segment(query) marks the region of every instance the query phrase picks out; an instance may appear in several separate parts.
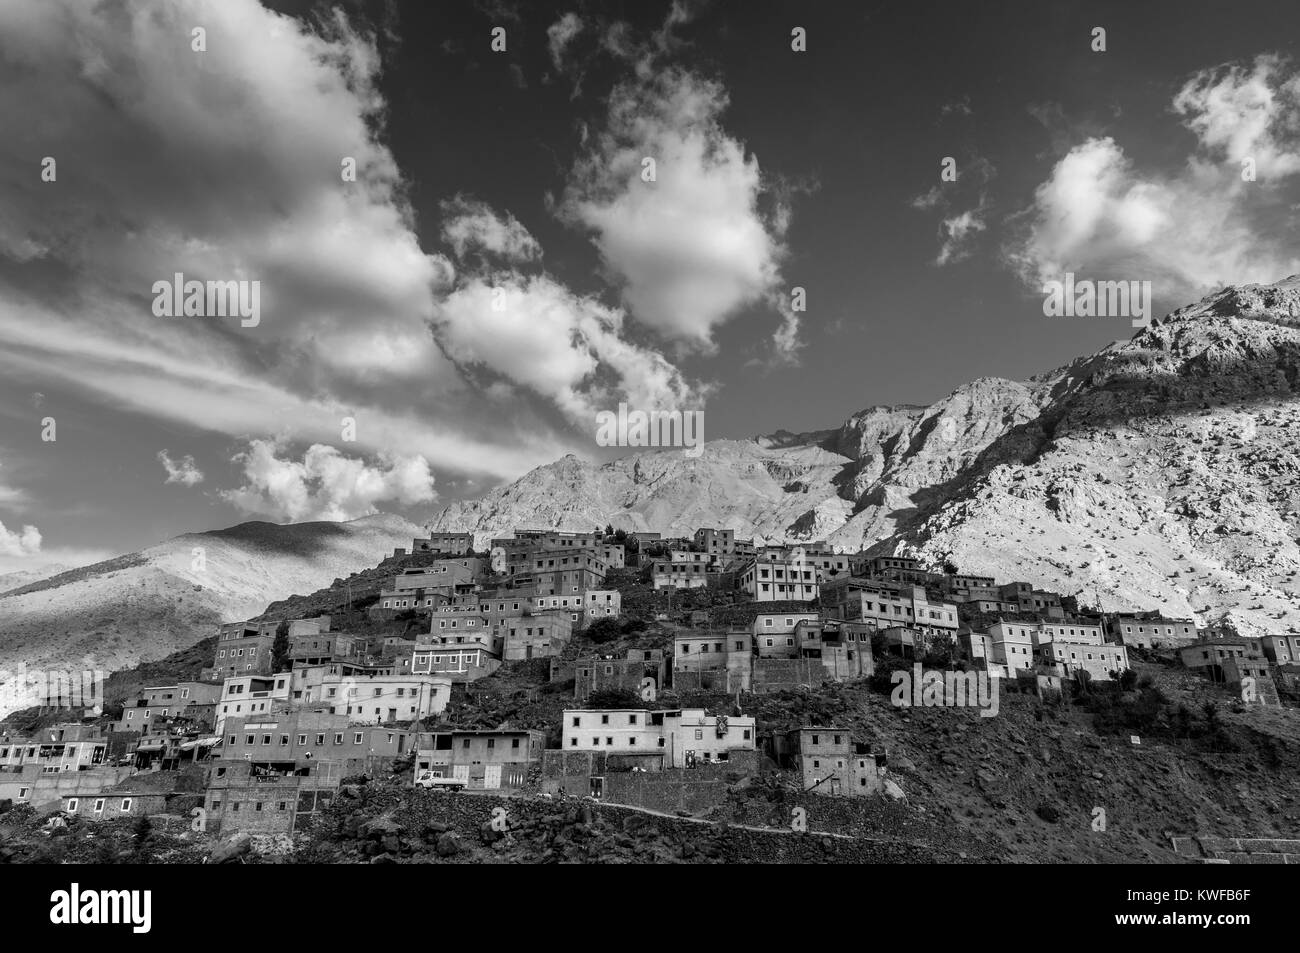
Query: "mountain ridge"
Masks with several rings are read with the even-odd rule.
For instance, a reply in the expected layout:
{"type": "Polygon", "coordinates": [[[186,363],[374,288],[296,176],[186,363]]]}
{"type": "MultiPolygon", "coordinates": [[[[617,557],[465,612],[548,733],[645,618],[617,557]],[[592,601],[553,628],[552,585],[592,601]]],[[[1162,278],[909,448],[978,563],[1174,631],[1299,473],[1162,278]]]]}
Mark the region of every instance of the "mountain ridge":
{"type": "Polygon", "coordinates": [[[1300,423],[1300,275],[1273,284],[1227,287],[1158,320],[1132,337],[1020,382],[988,377],[972,380],[933,404],[872,406],[850,416],[838,428],[709,442],[695,461],[678,449],[636,453],[597,466],[566,456],[474,501],[451,502],[425,525],[430,532],[469,531],[480,541],[518,526],[585,531],[596,525],[683,535],[704,524],[727,528],[760,541],[822,540],[841,550],[916,556],[932,566],[953,557],[965,571],[1031,581],[1115,610],[1162,609],[1256,634],[1298,626],[1296,570],[1300,570],[1300,446],[1288,436],[1300,423]]]}

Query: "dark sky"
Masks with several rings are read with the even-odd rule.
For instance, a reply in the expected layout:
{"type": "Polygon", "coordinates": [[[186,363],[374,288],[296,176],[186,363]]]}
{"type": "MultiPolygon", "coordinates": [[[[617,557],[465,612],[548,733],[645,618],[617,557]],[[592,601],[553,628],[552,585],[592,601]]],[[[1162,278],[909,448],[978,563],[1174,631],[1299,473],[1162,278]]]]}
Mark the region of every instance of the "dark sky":
{"type": "Polygon", "coordinates": [[[0,150],[0,193],[16,211],[0,240],[0,572],[134,549],[167,536],[249,519],[344,518],[380,508],[422,517],[438,505],[396,457],[420,454],[442,500],[473,494],[567,451],[608,458],[584,420],[634,389],[638,365],[659,367],[688,407],[705,407],[707,439],[828,428],[869,404],[928,403],[981,375],[1023,379],[1133,333],[1127,317],[1046,319],[1040,279],[1061,273],[1151,281],[1158,316],[1224,283],[1280,279],[1295,266],[1300,78],[1295,63],[1300,7],[1288,2],[709,3],[346,2],[340,8],[376,56],[345,89],[323,73],[307,25],[337,24],[338,5],[284,0],[266,6],[299,22],[278,20],[251,0],[141,5],[135,32],[123,5],[24,0],[0,16],[0,103],[22,135],[0,150]],[[705,104],[704,140],[734,157],[728,178],[706,168],[670,216],[632,225],[635,190],[609,168],[641,110],[659,109],[651,139],[679,134],[676,93],[705,104]],[[266,274],[269,299],[294,314],[264,331],[149,325],[141,289],[185,260],[224,275],[266,274]],[[517,227],[531,249],[512,259],[455,254],[447,234],[455,197],[517,227]],[[392,174],[368,205],[346,205],[320,184],[368,127],[367,154],[392,174]],[[475,281],[529,289],[507,327],[476,317],[475,281]],[[694,302],[716,291],[723,302],[680,334],[664,330],[683,271],[694,302]],[[756,169],[750,210],[703,214],[743,178],[743,162],[756,169]],[[210,23],[211,50],[197,62],[166,47],[194,23],[210,23]],[[795,337],[778,347],[782,303],[796,285],[808,292],[795,337]],[[584,343],[538,370],[520,357],[596,333],[588,376],[584,343]],[[355,408],[363,435],[355,446],[329,437],[338,408],[355,408]],[[30,173],[41,156],[60,155],[60,185],[41,186],[30,173]],[[552,29],[568,14],[581,26],[556,60],[552,29]],[[205,475],[166,479],[159,451],[205,475]],[[598,225],[581,202],[608,202],[616,221],[598,225]],[[1258,160],[1260,181],[1244,185],[1236,171],[1243,156],[1258,160]],[[756,246],[773,254],[761,279],[748,274],[756,246]],[[57,414],[59,441],[40,442],[40,418],[57,414]],[[361,222],[344,242],[330,243],[335,221],[361,222]],[[343,456],[311,462],[309,444],[330,446],[343,456]],[[943,157],[956,158],[957,182],[939,182],[943,157]],[[275,482],[308,474],[301,498],[275,482]],[[611,100],[631,110],[621,133],[611,117],[611,100]],[[790,50],[791,28],[807,30],[807,52],[790,50]],[[507,52],[489,49],[494,26],[506,28],[507,52]],[[1106,52],[1091,50],[1093,28],[1106,29],[1106,52]],[[358,488],[373,467],[386,489],[358,488]],[[529,338],[546,318],[560,331],[529,338]]]}

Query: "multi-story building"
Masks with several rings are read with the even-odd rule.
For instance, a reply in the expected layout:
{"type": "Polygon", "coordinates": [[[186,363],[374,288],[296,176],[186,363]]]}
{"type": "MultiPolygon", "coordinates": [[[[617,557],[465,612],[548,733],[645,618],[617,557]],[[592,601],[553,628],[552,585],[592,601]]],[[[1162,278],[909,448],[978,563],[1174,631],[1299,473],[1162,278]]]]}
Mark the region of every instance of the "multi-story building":
{"type": "Polygon", "coordinates": [[[755,719],[751,716],[710,716],[702,709],[688,709],[655,711],[619,709],[565,710],[562,722],[562,746],[565,751],[599,751],[605,753],[660,756],[663,767],[689,767],[699,762],[726,762],[731,751],[755,749],[755,719]]]}
{"type": "Polygon", "coordinates": [[[886,757],[884,752],[873,752],[868,744],[855,741],[848,729],[810,727],[790,732],[799,757],[803,791],[810,793],[831,796],[861,797],[879,793],[883,788],[883,776],[886,770],[886,757]]]}
{"type": "Polygon", "coordinates": [[[920,568],[918,559],[907,557],[871,557],[863,555],[850,556],[850,573],[855,577],[924,586],[936,583],[938,574],[920,568]]]}
{"type": "Polygon", "coordinates": [[[865,581],[856,577],[829,582],[823,589],[822,605],[828,618],[874,623],[879,627],[902,626],[915,628],[928,633],[955,636],[959,623],[956,604],[930,600],[924,589],[918,586],[865,581]]]}
{"type": "Polygon", "coordinates": [[[290,637],[289,661],[293,667],[359,658],[365,654],[366,642],[362,637],[341,633],[322,632],[310,634],[294,635],[290,637]]]}
{"type": "Polygon", "coordinates": [[[1263,654],[1275,665],[1295,664],[1300,662],[1300,634],[1294,633],[1281,634],[1264,636],[1260,641],[1263,654]]]}
{"type": "Polygon", "coordinates": [[[1003,600],[1016,604],[1016,611],[1021,614],[1036,614],[1052,619],[1064,619],[1064,611],[1059,594],[1045,590],[1035,588],[1028,582],[1011,582],[998,587],[1003,600]]]}
{"type": "Polygon", "coordinates": [[[455,683],[469,682],[490,674],[502,665],[500,648],[477,640],[462,642],[433,642],[415,645],[408,668],[414,674],[437,674],[450,676],[455,683]]]}
{"type": "Polygon", "coordinates": [[[723,562],[727,556],[735,555],[735,535],[734,530],[703,527],[696,530],[693,538],[695,544],[704,553],[716,556],[723,562]]]}
{"type": "MultiPolygon", "coordinates": [[[[794,628],[794,638],[797,649],[797,658],[821,661],[828,678],[835,680],[864,677],[874,674],[871,636],[879,630],[863,623],[842,622],[830,620],[806,619],[797,622],[794,628]]],[[[763,636],[756,634],[755,643],[761,643],[763,636]]]]}
{"type": "Polygon", "coordinates": [[[285,833],[301,829],[332,800],[342,779],[353,775],[387,772],[393,760],[411,749],[412,738],[406,729],[349,724],[347,715],[300,711],[267,716],[230,718],[224,728],[222,745],[210,763],[205,801],[209,830],[225,832],[236,830],[269,833],[285,833]]]}
{"type": "Polygon", "coordinates": [[[245,675],[229,677],[224,682],[216,710],[216,730],[220,732],[227,718],[268,715],[275,712],[285,710],[290,706],[292,674],[286,672],[274,675],[245,675]]]}
{"type": "Polygon", "coordinates": [[[26,735],[0,735],[0,799],[32,805],[39,813],[63,807],[68,797],[93,796],[131,775],[134,767],[113,764],[111,753],[113,743],[97,725],[69,723],[52,726],[26,735]]]}
{"type": "Polygon", "coordinates": [[[818,598],[819,590],[815,570],[811,564],[774,555],[760,556],[744,562],[738,570],[737,585],[749,595],[752,600],[760,602],[775,601],[810,601],[818,598]]]}
{"type": "Polygon", "coordinates": [[[1078,671],[1085,671],[1094,679],[1110,679],[1130,668],[1125,645],[1096,642],[1076,642],[1058,638],[1051,641],[1039,643],[1035,651],[1036,657],[1045,664],[1058,666],[1066,675],[1078,671]]]}
{"type": "Polygon", "coordinates": [[[462,555],[473,550],[473,535],[469,533],[442,533],[432,535],[428,538],[414,538],[412,546],[412,552],[429,552],[455,556],[462,555]]]}
{"type": "Polygon", "coordinates": [[[326,708],[330,713],[347,715],[350,724],[388,724],[413,721],[441,714],[449,703],[453,679],[447,674],[400,674],[394,675],[359,677],[339,675],[321,685],[316,704],[326,708]]]}
{"type": "Polygon", "coordinates": [[[965,657],[977,665],[988,668],[990,663],[996,665],[992,639],[988,633],[968,630],[958,633],[958,643],[965,657]]]}
{"type": "Polygon", "coordinates": [[[687,680],[692,684],[709,684],[727,691],[745,690],[750,687],[754,637],[750,631],[734,629],[725,632],[704,630],[675,633],[672,660],[674,684],[687,680]]]}
{"type": "Polygon", "coordinates": [[[578,659],[574,668],[575,698],[585,699],[595,691],[616,690],[634,691],[640,696],[648,684],[656,693],[665,687],[666,663],[662,650],[634,650],[629,650],[625,658],[603,657],[588,657],[578,659]]]}
{"type": "Polygon", "coordinates": [[[1177,650],[1180,659],[1185,667],[1200,671],[1213,681],[1224,682],[1232,681],[1225,672],[1226,663],[1230,660],[1251,660],[1262,662],[1266,659],[1262,639],[1247,637],[1226,637],[1222,638],[1205,638],[1177,650]]]}
{"type": "Polygon", "coordinates": [[[505,621],[501,627],[503,635],[502,658],[508,661],[547,657],[558,654],[571,637],[573,624],[568,612],[546,612],[505,621]]]}
{"type": "Polygon", "coordinates": [[[756,654],[762,658],[794,658],[800,655],[799,646],[795,636],[796,628],[800,623],[817,622],[819,617],[817,612],[786,612],[782,613],[758,612],[752,625],[753,643],[756,654]]]}
{"type": "Polygon", "coordinates": [[[1197,641],[1202,635],[1194,619],[1181,619],[1167,618],[1158,612],[1141,613],[1120,613],[1107,617],[1107,628],[1112,640],[1122,642],[1125,646],[1149,649],[1159,646],[1178,646],[1197,641]]]}
{"type": "Polygon", "coordinates": [[[1033,635],[1035,646],[1057,641],[1063,641],[1076,644],[1101,645],[1105,642],[1102,627],[1098,625],[1076,621],[1047,621],[1026,624],[1033,635]]]}
{"type": "Polygon", "coordinates": [[[250,674],[270,674],[277,621],[240,622],[221,625],[212,667],[204,672],[205,677],[211,677],[214,681],[237,675],[250,674]]]}
{"type": "Polygon", "coordinates": [[[593,550],[578,550],[566,552],[548,551],[534,553],[526,570],[516,574],[515,579],[518,586],[534,588],[538,595],[552,595],[577,594],[589,590],[603,588],[606,576],[606,565],[593,550]]]}
{"type": "Polygon", "coordinates": [[[531,768],[540,762],[545,742],[545,732],[521,729],[457,730],[420,733],[415,764],[417,776],[428,769],[435,777],[450,777],[462,780],[472,789],[516,789],[525,785],[531,768]]]}
{"type": "Polygon", "coordinates": [[[703,587],[710,584],[709,576],[720,571],[721,567],[718,556],[708,553],[700,553],[682,550],[669,550],[668,559],[659,559],[651,561],[651,579],[654,589],[675,588],[687,589],[703,587]]]}
{"type": "Polygon", "coordinates": [[[596,549],[598,556],[606,565],[607,569],[621,569],[626,567],[626,553],[625,548],[622,544],[599,543],[596,549]]]}
{"type": "Polygon", "coordinates": [[[499,636],[494,635],[494,627],[482,613],[479,604],[458,606],[445,606],[431,612],[430,637],[425,641],[430,644],[441,644],[448,645],[481,642],[500,653],[501,647],[499,636]]]}
{"type": "Polygon", "coordinates": [[[621,614],[621,592],[617,590],[590,590],[584,594],[582,614],[582,623],[587,625],[599,618],[618,618],[621,614]]]}
{"type": "Polygon", "coordinates": [[[163,686],[144,687],[123,702],[123,712],[114,725],[115,731],[145,731],[154,718],[193,717],[202,709],[215,704],[222,695],[223,688],[222,684],[197,681],[185,681],[163,686]]]}
{"type": "Polygon", "coordinates": [[[985,633],[992,652],[992,661],[1000,665],[1007,675],[1014,677],[1017,672],[1022,671],[1029,672],[1033,670],[1035,638],[1037,631],[1035,624],[1000,621],[989,626],[985,633]]]}

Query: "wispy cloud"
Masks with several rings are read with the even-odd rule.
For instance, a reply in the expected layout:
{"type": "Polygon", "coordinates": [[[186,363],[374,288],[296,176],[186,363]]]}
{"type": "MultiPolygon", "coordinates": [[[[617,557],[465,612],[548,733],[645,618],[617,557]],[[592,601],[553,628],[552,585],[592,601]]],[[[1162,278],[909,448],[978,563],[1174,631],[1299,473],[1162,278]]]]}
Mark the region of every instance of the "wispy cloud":
{"type": "Polygon", "coordinates": [[[157,455],[167,474],[166,484],[179,484],[187,487],[191,487],[203,482],[205,477],[202,471],[197,469],[193,455],[186,455],[178,461],[173,460],[169,455],[167,449],[162,449],[157,455]]]}

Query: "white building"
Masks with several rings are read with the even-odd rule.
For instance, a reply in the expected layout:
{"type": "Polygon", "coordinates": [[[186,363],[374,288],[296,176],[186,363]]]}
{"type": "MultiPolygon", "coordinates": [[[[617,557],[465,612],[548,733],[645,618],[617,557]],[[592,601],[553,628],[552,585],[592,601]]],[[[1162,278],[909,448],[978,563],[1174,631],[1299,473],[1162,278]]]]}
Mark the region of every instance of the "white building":
{"type": "Polygon", "coordinates": [[[1036,625],[1027,623],[1010,623],[1001,621],[988,627],[986,633],[992,653],[992,661],[1001,665],[1008,675],[1013,676],[1019,671],[1032,671],[1033,667],[1036,625]]]}
{"type": "Polygon", "coordinates": [[[662,755],[665,767],[685,767],[691,763],[727,761],[729,752],[735,750],[754,750],[756,743],[755,719],[751,716],[710,716],[702,709],[655,711],[628,709],[602,709],[598,710],[565,710],[561,727],[564,751],[598,751],[611,754],[662,755]]]}
{"type": "Polygon", "coordinates": [[[264,714],[282,710],[288,706],[290,700],[292,676],[289,672],[272,675],[249,675],[228,677],[224,680],[221,695],[216,707],[215,722],[216,732],[220,733],[226,717],[241,717],[264,714]]]}
{"type": "Polygon", "coordinates": [[[819,617],[817,612],[789,612],[781,613],[761,612],[756,615],[752,628],[753,644],[759,657],[781,657],[794,658],[799,656],[799,648],[796,636],[796,628],[800,622],[817,622],[819,617]]]}
{"type": "Polygon", "coordinates": [[[452,678],[442,674],[411,674],[384,676],[337,676],[322,683],[318,703],[327,706],[330,714],[345,714],[353,724],[387,724],[424,718],[443,713],[450,699],[452,678]]]}
{"type": "Polygon", "coordinates": [[[1038,650],[1038,657],[1046,663],[1058,665],[1068,674],[1081,670],[1088,672],[1093,679],[1110,680],[1113,672],[1123,672],[1130,667],[1126,649],[1123,645],[1099,643],[1070,642],[1058,639],[1051,642],[1042,644],[1038,650]]]}
{"type": "Polygon", "coordinates": [[[607,617],[618,618],[621,614],[621,592],[617,590],[589,590],[584,594],[583,613],[583,624],[589,624],[597,619],[607,617]]]}
{"type": "Polygon", "coordinates": [[[739,588],[747,592],[752,600],[760,602],[777,601],[810,601],[818,598],[819,588],[814,567],[809,563],[803,561],[788,559],[775,555],[764,555],[747,561],[742,565],[738,579],[739,588]]]}

